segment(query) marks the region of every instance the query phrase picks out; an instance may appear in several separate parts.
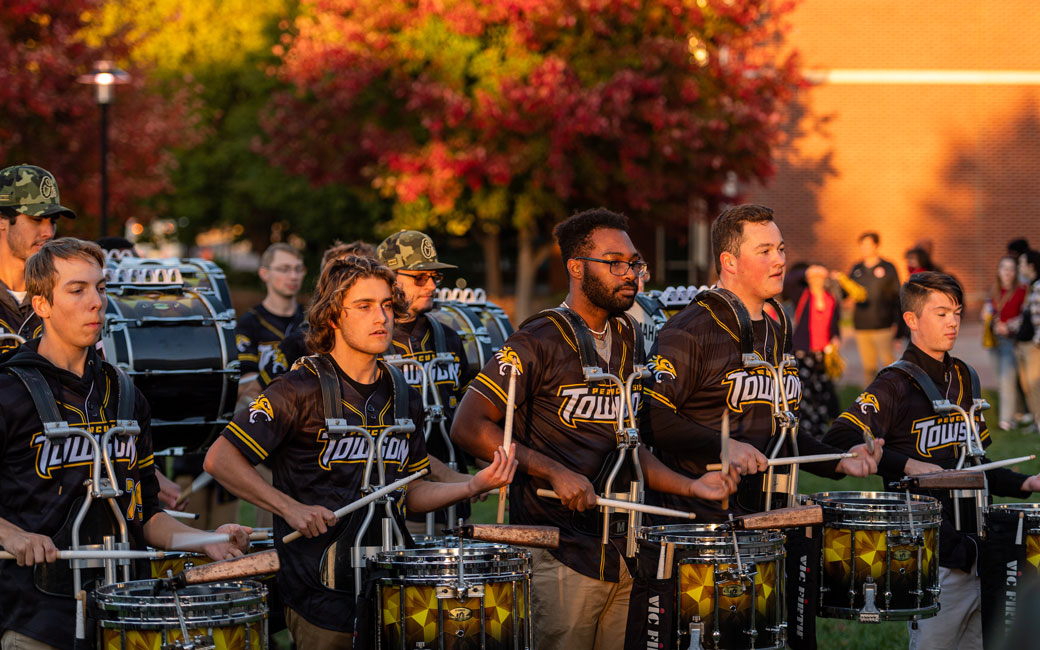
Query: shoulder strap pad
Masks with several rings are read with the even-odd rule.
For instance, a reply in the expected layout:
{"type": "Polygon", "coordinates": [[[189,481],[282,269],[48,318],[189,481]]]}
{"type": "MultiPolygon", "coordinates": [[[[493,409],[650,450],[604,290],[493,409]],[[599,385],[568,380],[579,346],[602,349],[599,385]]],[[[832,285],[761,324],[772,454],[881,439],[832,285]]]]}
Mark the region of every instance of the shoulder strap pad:
{"type": "Polygon", "coordinates": [[[633,334],[633,347],[634,351],[633,358],[633,367],[646,364],[646,352],[641,329],[639,324],[633,316],[626,311],[623,316],[632,330],[633,334]]]}
{"type": "Polygon", "coordinates": [[[447,352],[446,343],[446,336],[444,327],[441,323],[431,316],[427,314],[426,319],[432,334],[434,345],[434,352],[438,354],[447,352]]]}
{"type": "Polygon", "coordinates": [[[982,398],[980,381],[977,373],[972,366],[958,359],[953,360],[962,364],[968,371],[970,382],[971,393],[973,400],[978,400],[982,398]]]}
{"type": "Polygon", "coordinates": [[[49,427],[62,426],[67,424],[61,416],[51,388],[37,368],[29,367],[10,366],[6,369],[19,378],[26,387],[34,403],[37,412],[44,426],[45,433],[49,427]]]}
{"type": "Polygon", "coordinates": [[[793,337],[792,328],[786,312],[780,304],[775,298],[770,298],[765,301],[773,307],[782,328],[782,338],[783,344],[782,353],[791,353],[793,350],[793,337]]]}
{"type": "Polygon", "coordinates": [[[599,367],[600,363],[592,336],[581,317],[572,310],[562,307],[557,307],[544,310],[528,318],[520,325],[519,330],[533,322],[542,318],[548,318],[552,320],[563,330],[571,333],[575,341],[582,367],[599,367]]]}
{"type": "Polygon", "coordinates": [[[323,412],[326,423],[343,420],[342,395],[339,384],[339,378],[331,361],[323,355],[312,355],[303,358],[301,361],[309,366],[315,372],[318,377],[322,395],[323,412]]]}
{"type": "MultiPolygon", "coordinates": [[[[398,368],[380,359],[379,362],[384,370],[389,374],[393,385],[394,415],[395,420],[410,419],[409,406],[409,386],[402,371],[398,368]]],[[[443,329],[441,333],[443,337],[443,329]]]]}
{"type": "Polygon", "coordinates": [[[892,370],[902,372],[913,380],[923,391],[928,399],[933,405],[945,401],[935,384],[925,371],[919,366],[903,359],[899,359],[882,370],[892,370]]]}
{"type": "Polygon", "coordinates": [[[732,292],[724,288],[716,287],[699,294],[709,300],[726,305],[735,316],[738,326],[738,333],[741,356],[754,353],[754,336],[751,319],[748,310],[741,300],[732,292]]]}

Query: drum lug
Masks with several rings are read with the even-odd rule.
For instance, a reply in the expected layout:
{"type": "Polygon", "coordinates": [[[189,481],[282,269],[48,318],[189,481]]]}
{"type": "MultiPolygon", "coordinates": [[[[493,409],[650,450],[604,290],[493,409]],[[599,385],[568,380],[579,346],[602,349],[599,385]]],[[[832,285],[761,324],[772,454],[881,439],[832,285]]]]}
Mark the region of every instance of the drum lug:
{"type": "Polygon", "coordinates": [[[444,586],[438,586],[435,591],[436,598],[441,599],[450,599],[463,600],[469,598],[480,598],[484,596],[484,584],[479,584],[466,587],[460,590],[456,587],[444,586]]]}
{"type": "Polygon", "coordinates": [[[876,584],[869,578],[863,585],[864,607],[859,611],[858,618],[859,623],[880,623],[880,613],[876,606],[875,600],[876,594],[876,584]]]}
{"type": "Polygon", "coordinates": [[[212,636],[200,636],[193,636],[190,641],[186,642],[183,640],[161,646],[161,650],[215,650],[216,646],[212,636]]]}

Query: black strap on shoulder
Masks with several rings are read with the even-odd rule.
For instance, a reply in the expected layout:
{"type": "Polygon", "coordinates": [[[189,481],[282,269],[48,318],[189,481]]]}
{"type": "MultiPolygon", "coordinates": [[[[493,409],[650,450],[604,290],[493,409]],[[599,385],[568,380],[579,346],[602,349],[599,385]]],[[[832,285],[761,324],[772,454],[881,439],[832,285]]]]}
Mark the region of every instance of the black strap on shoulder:
{"type": "Polygon", "coordinates": [[[625,312],[624,316],[633,333],[633,347],[634,351],[633,358],[633,362],[634,366],[639,365],[645,365],[646,361],[646,350],[643,341],[642,331],[636,319],[629,313],[625,312]]]}
{"type": "Polygon", "coordinates": [[[312,355],[303,358],[301,361],[309,366],[316,374],[319,380],[322,396],[324,418],[326,422],[343,420],[342,395],[340,388],[338,375],[330,359],[322,355],[312,355]]]}
{"type": "Polygon", "coordinates": [[[34,403],[37,412],[44,426],[44,432],[48,430],[48,424],[52,427],[66,424],[65,420],[61,417],[56,400],[48,384],[38,369],[33,367],[25,367],[11,366],[6,369],[21,380],[26,387],[34,403]]]}
{"type": "Polygon", "coordinates": [[[793,350],[793,334],[791,325],[786,312],[775,298],[770,298],[765,301],[773,307],[782,328],[782,334],[781,339],[783,343],[782,353],[791,353],[793,350]]]}
{"type": "Polygon", "coordinates": [[[117,385],[118,395],[117,422],[128,422],[134,420],[134,410],[136,394],[134,383],[128,374],[122,369],[106,361],[102,361],[102,367],[111,381],[117,385]]]}
{"type": "Polygon", "coordinates": [[[520,326],[519,330],[530,323],[542,318],[548,318],[552,320],[563,330],[571,333],[575,341],[582,367],[601,367],[592,336],[582,318],[572,310],[564,307],[557,307],[544,310],[528,318],[520,326]]]}
{"type": "MultiPolygon", "coordinates": [[[[382,360],[379,361],[383,368],[390,376],[393,386],[394,414],[395,420],[410,419],[409,408],[409,386],[402,371],[398,368],[382,360]]],[[[443,337],[443,329],[441,333],[443,337]]]]}
{"type": "Polygon", "coordinates": [[[751,319],[748,310],[741,300],[732,292],[719,286],[699,294],[707,299],[724,304],[729,308],[735,317],[738,325],[738,333],[740,350],[742,355],[754,354],[754,336],[751,319]]]}
{"type": "Polygon", "coordinates": [[[910,377],[922,390],[925,394],[927,398],[933,405],[937,403],[945,401],[932,379],[928,375],[921,367],[907,360],[899,359],[882,370],[882,372],[889,370],[899,371],[910,377]]]}
{"type": "Polygon", "coordinates": [[[446,345],[446,336],[444,327],[441,323],[427,313],[426,318],[429,327],[431,331],[434,343],[434,352],[438,354],[448,352],[446,345]]]}
{"type": "Polygon", "coordinates": [[[972,366],[958,359],[954,359],[954,361],[959,362],[966,368],[969,374],[971,393],[973,400],[982,399],[981,388],[979,377],[977,373],[972,366]]]}

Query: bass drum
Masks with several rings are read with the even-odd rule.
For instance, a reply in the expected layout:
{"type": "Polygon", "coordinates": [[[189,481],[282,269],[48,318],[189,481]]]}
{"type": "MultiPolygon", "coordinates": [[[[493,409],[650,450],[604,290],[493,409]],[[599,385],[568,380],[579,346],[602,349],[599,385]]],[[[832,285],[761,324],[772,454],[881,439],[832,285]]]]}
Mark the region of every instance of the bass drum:
{"type": "Polygon", "coordinates": [[[202,448],[230,421],[236,401],[239,367],[234,339],[235,317],[229,306],[227,287],[222,273],[216,274],[207,260],[162,260],[166,265],[138,258],[126,258],[106,268],[108,302],[102,340],[105,358],[128,372],[151,406],[153,449],[182,448],[186,453],[202,448]]]}
{"type": "Polygon", "coordinates": [[[470,374],[475,375],[483,368],[497,350],[501,348],[514,329],[505,311],[499,306],[486,300],[486,295],[482,289],[447,289],[439,291],[435,309],[430,314],[446,326],[456,331],[461,337],[467,358],[470,374]]]}

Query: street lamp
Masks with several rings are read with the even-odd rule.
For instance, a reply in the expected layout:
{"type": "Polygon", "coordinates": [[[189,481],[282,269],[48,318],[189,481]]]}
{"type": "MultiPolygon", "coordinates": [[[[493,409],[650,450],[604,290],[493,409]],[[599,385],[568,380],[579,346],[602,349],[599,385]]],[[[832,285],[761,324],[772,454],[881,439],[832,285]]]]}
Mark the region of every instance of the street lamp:
{"type": "Polygon", "coordinates": [[[100,237],[107,236],[108,183],[107,174],[108,125],[108,109],[113,97],[113,85],[130,83],[130,75],[117,67],[111,61],[101,60],[96,62],[93,70],[89,73],[78,77],[77,82],[85,84],[94,85],[96,89],[96,99],[100,109],[100,163],[101,185],[100,208],[100,237]]]}

